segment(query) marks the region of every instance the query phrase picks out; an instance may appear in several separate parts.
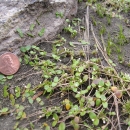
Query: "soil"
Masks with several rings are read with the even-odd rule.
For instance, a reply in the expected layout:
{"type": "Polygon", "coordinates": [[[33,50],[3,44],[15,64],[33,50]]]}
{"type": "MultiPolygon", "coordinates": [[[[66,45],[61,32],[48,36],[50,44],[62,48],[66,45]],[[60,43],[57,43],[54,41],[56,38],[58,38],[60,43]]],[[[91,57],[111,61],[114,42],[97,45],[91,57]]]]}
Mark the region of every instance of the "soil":
{"type": "MultiPolygon", "coordinates": [[[[19,86],[19,87],[23,88],[29,83],[31,83],[31,87],[34,87],[41,83],[43,79],[42,78],[40,72],[39,72],[35,70],[30,66],[25,64],[22,61],[19,71],[15,74],[13,79],[6,82],[4,83],[10,86],[10,88],[14,89],[15,86],[19,86]]],[[[92,17],[96,20],[94,21],[98,21],[97,23],[101,22],[102,24],[106,26],[106,31],[113,35],[119,31],[119,29],[118,25],[122,25],[124,30],[124,32],[127,38],[129,39],[130,33],[129,27],[125,26],[127,25],[124,20],[119,20],[119,18],[112,18],[111,25],[107,25],[107,22],[105,16],[104,18],[100,18],[93,9],[90,8],[90,24],[92,21],[92,17]]],[[[16,122],[17,122],[15,113],[12,112],[12,113],[2,116],[0,116],[0,130],[13,130],[13,128],[16,122]]],[[[22,105],[26,107],[26,109],[25,110],[27,115],[31,115],[32,113],[39,112],[37,111],[41,108],[40,107],[37,103],[34,102],[33,105],[30,105],[27,101],[23,103],[22,104],[21,99],[17,99],[16,102],[17,103],[22,105]]],[[[112,58],[114,62],[117,66],[116,67],[117,71],[121,71],[130,74],[130,68],[123,64],[121,64],[118,62],[117,55],[113,53],[112,58]]],[[[53,105],[58,105],[58,104],[61,99],[58,94],[58,96],[52,98],[48,100],[45,95],[41,97],[45,104],[43,105],[46,106],[53,105]]],[[[4,107],[8,107],[12,109],[12,107],[8,98],[3,98],[3,86],[5,85],[1,85],[0,100],[0,109],[2,109],[4,107]]],[[[74,39],[69,37],[71,36],[63,31],[60,33],[66,40],[67,38],[66,48],[68,47],[73,49],[73,47],[70,47],[68,43],[71,41],[72,42],[76,42],[82,37],[82,33],[78,34],[74,39]]],[[[79,8],[78,13],[76,17],[80,18],[81,19],[83,24],[84,24],[83,19],[85,15],[86,11],[86,8],[84,3],[80,4],[79,3],[79,8]]],[[[122,48],[124,56],[126,61],[129,61],[130,59],[130,54],[129,52],[130,44],[127,44],[122,47],[122,48]]],[[[52,43],[45,42],[39,44],[39,47],[46,50],[49,53],[51,53],[52,49],[52,43]]],[[[43,122],[49,121],[45,119],[42,119],[42,120],[34,122],[34,129],[36,130],[40,130],[43,128],[40,128],[43,122]]],[[[20,121],[21,126],[22,125],[26,125],[32,121],[34,121],[36,120],[38,116],[35,116],[29,119],[20,121]]],[[[93,43],[95,42],[91,32],[90,30],[90,52],[93,48],[93,43]]],[[[100,42],[101,42],[101,40],[99,36],[99,26],[94,26],[94,31],[100,42]]],[[[67,64],[69,61],[68,57],[61,60],[62,64],[67,64]]],[[[130,20],[130,13],[126,14],[123,14],[124,17],[130,20]]],[[[83,48],[81,46],[77,46],[75,49],[75,51],[79,51],[83,48]]],[[[127,130],[127,126],[123,125],[122,128],[122,130],[127,130]]],[[[103,36],[105,41],[107,40],[107,36],[106,34],[103,36]]],[[[71,130],[74,129],[70,127],[70,129],[68,126],[67,130],[71,130]]],[[[86,130],[86,128],[81,128],[83,127],[79,128],[82,130],[86,130]]],[[[57,129],[52,129],[55,130],[57,129]]]]}

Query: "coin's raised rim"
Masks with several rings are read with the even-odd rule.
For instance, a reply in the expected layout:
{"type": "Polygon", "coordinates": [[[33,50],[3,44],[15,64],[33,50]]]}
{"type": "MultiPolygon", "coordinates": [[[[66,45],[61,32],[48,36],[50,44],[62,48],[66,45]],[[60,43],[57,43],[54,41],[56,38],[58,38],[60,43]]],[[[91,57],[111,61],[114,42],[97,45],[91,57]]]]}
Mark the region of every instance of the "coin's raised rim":
{"type": "Polygon", "coordinates": [[[19,59],[17,56],[18,55],[14,55],[16,54],[9,52],[6,52],[2,54],[1,53],[0,57],[8,53],[11,54],[12,54],[15,56],[19,59]]]}

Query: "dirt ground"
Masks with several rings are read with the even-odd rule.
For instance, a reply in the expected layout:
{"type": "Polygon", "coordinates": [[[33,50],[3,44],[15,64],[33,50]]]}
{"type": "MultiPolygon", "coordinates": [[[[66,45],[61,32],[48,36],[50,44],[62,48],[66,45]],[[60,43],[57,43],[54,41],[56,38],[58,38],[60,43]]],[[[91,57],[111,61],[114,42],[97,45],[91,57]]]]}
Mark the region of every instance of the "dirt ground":
{"type": "MultiPolygon", "coordinates": [[[[4,83],[10,86],[10,91],[12,91],[13,90],[15,86],[19,86],[21,89],[25,87],[28,83],[31,83],[32,88],[40,84],[43,80],[39,71],[33,69],[31,66],[27,65],[22,62],[19,71],[15,74],[13,79],[8,81],[4,83]]],[[[125,22],[125,20],[120,20],[117,18],[112,18],[111,25],[107,25],[107,23],[106,18],[99,18],[97,14],[90,8],[89,13],[90,11],[89,17],[90,15],[90,23],[92,22],[92,18],[94,18],[97,23],[97,24],[101,23],[106,26],[106,30],[112,35],[113,35],[120,30],[119,29],[118,25],[122,25],[124,30],[124,33],[129,40],[130,38],[130,30],[129,28],[125,22]]],[[[13,130],[14,126],[18,121],[16,120],[16,116],[14,112],[11,113],[3,116],[0,116],[0,130],[13,130]]],[[[40,107],[35,101],[31,106],[27,101],[23,103],[20,98],[16,100],[16,103],[20,104],[26,107],[25,111],[28,116],[31,116],[34,112],[34,114],[37,112],[41,109],[41,105],[40,107]]],[[[20,126],[28,125],[31,121],[34,122],[34,129],[37,130],[43,129],[44,128],[40,128],[42,123],[48,121],[45,119],[41,119],[41,120],[37,122],[38,116],[39,115],[35,115],[30,118],[23,120],[20,121],[20,126]]],[[[121,71],[130,74],[130,69],[127,65],[121,64],[118,61],[117,55],[113,54],[111,58],[112,58],[114,62],[117,66],[116,67],[117,71],[121,71]]],[[[11,109],[13,109],[8,98],[3,98],[3,86],[5,85],[0,85],[1,86],[0,99],[0,109],[5,108],[3,107],[8,107],[11,109]]],[[[52,98],[48,100],[45,95],[41,97],[44,102],[44,106],[54,105],[58,105],[61,98],[58,96],[52,98]]],[[[70,38],[70,35],[65,33],[63,30],[60,35],[67,39],[67,42],[65,46],[66,48],[68,47],[72,49],[74,48],[69,46],[69,42],[77,42],[77,41],[81,36],[82,38],[82,33],[78,34],[74,39],[70,38]]],[[[83,21],[86,11],[86,7],[83,3],[79,5],[79,8],[78,13],[76,17],[81,19],[83,21]]],[[[130,58],[130,54],[129,52],[130,44],[125,44],[122,48],[125,61],[129,62],[130,58]]],[[[45,42],[40,44],[39,43],[39,47],[46,50],[50,54],[52,50],[52,43],[45,42]]],[[[90,51],[93,50],[94,39],[90,30],[90,51]]],[[[94,26],[94,31],[99,40],[100,42],[101,40],[99,36],[99,26],[94,26]]],[[[70,59],[64,58],[63,58],[61,62],[62,64],[66,64],[68,63],[70,59]]],[[[123,14],[124,17],[130,20],[130,12],[126,14],[123,14]]],[[[82,47],[77,45],[75,49],[75,51],[79,50],[79,52],[82,48],[82,47]]],[[[103,36],[105,41],[106,41],[108,37],[105,33],[103,36]]],[[[128,126],[122,126],[122,130],[126,130],[128,126]]],[[[72,130],[73,128],[72,129],[71,127],[66,130],[72,130]]],[[[81,130],[86,130],[86,128],[81,128],[81,130]]],[[[57,129],[52,129],[55,130],[57,129]]]]}

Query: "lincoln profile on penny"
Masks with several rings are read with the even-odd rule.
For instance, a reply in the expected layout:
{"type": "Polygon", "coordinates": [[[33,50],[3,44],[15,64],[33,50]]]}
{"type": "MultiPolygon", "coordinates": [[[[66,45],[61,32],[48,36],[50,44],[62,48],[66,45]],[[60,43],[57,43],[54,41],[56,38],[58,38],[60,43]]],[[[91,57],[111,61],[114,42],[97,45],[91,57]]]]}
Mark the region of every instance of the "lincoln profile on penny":
{"type": "Polygon", "coordinates": [[[17,72],[19,68],[20,65],[18,57],[12,53],[8,52],[0,56],[0,72],[6,75],[11,75],[17,72]]]}

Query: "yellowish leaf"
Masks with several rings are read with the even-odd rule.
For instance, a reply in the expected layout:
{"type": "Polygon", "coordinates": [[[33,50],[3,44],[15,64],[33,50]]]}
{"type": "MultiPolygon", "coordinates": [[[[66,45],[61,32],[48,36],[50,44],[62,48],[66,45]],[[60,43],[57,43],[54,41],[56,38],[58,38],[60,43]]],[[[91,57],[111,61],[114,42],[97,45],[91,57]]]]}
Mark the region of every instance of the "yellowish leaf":
{"type": "Polygon", "coordinates": [[[26,118],[26,114],[27,113],[23,112],[22,117],[22,119],[25,119],[26,118]]]}
{"type": "Polygon", "coordinates": [[[49,125],[45,122],[44,121],[43,126],[47,127],[45,126],[47,126],[49,125]]]}
{"type": "Polygon", "coordinates": [[[69,110],[71,107],[70,103],[67,103],[65,106],[66,110],[69,110]]]}
{"type": "Polygon", "coordinates": [[[118,88],[114,86],[111,87],[112,92],[114,92],[118,90],[118,88]]]}

